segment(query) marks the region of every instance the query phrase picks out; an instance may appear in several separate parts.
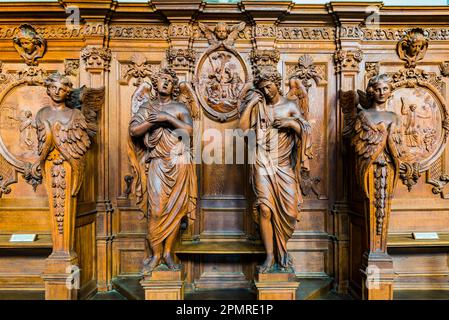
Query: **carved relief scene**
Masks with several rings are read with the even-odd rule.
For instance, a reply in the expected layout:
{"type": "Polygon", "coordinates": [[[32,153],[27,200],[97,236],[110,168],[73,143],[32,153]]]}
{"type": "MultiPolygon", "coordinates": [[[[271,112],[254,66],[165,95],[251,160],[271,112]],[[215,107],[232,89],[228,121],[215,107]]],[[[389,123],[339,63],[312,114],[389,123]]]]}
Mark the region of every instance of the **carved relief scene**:
{"type": "Polygon", "coordinates": [[[46,9],[35,17],[33,8],[45,8],[37,2],[4,2],[0,3],[0,282],[0,299],[9,299],[11,291],[33,299],[64,300],[111,299],[161,300],[206,299],[266,300],[353,299],[386,300],[428,297],[444,298],[449,289],[449,212],[448,208],[449,156],[446,139],[449,133],[448,6],[392,6],[386,3],[370,3],[380,20],[373,27],[366,2],[299,3],[294,1],[187,1],[185,6],[173,1],[128,2],[107,0],[91,1],[46,1],[46,9]],[[80,17],[71,16],[66,9],[74,5],[80,17]]]}

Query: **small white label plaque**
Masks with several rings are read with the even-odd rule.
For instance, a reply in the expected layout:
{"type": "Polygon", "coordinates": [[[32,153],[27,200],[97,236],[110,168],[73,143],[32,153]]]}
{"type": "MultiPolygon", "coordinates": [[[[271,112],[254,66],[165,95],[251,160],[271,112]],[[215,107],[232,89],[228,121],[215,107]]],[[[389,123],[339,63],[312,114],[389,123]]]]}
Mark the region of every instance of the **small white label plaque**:
{"type": "Polygon", "coordinates": [[[10,239],[9,242],[32,242],[36,240],[37,236],[37,234],[12,234],[10,239]]]}
{"type": "Polygon", "coordinates": [[[417,240],[438,240],[439,238],[438,233],[434,232],[413,232],[412,234],[414,239],[417,240]]]}

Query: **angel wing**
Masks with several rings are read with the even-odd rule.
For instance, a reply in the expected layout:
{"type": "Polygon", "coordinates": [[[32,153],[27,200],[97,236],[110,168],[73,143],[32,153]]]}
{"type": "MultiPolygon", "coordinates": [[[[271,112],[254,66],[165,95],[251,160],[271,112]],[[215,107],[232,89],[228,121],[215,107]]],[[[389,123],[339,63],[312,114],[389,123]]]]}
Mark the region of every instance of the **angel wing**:
{"type": "Polygon", "coordinates": [[[145,104],[150,102],[154,97],[152,93],[152,87],[151,83],[145,81],[138,87],[132,96],[132,115],[133,115],[138,111],[141,106],[145,104]]]}
{"type": "Polygon", "coordinates": [[[45,170],[43,164],[52,147],[52,134],[51,130],[50,125],[47,121],[41,121],[40,116],[41,112],[38,112],[36,116],[36,125],[38,144],[38,150],[39,160],[38,160],[40,164],[41,170],[45,170]]]}
{"type": "Polygon", "coordinates": [[[289,80],[289,86],[290,88],[288,93],[287,94],[287,99],[294,101],[296,101],[297,105],[300,110],[302,115],[305,120],[308,120],[309,112],[309,101],[306,88],[305,88],[300,79],[293,77],[289,80]]]}
{"type": "Polygon", "coordinates": [[[218,43],[218,41],[214,33],[214,30],[205,24],[200,22],[198,22],[198,25],[201,31],[203,32],[209,43],[209,44],[214,45],[218,43]]]}
{"type": "Polygon", "coordinates": [[[351,141],[351,144],[354,148],[356,155],[356,165],[357,175],[359,182],[361,187],[362,185],[369,198],[368,191],[368,187],[366,184],[366,174],[367,176],[369,166],[376,160],[379,155],[385,148],[388,140],[388,130],[384,123],[373,124],[367,117],[364,111],[360,111],[355,119],[354,134],[351,141]]]}
{"type": "Polygon", "coordinates": [[[81,110],[86,119],[87,126],[87,130],[89,137],[94,137],[96,134],[98,129],[97,120],[98,113],[104,105],[105,97],[105,87],[97,88],[88,88],[85,86],[80,87],[82,88],[72,90],[69,98],[66,102],[67,106],[77,109],[81,110]]]}
{"type": "Polygon", "coordinates": [[[233,45],[235,41],[238,37],[238,33],[244,30],[246,23],[244,22],[240,22],[239,24],[233,25],[233,26],[229,28],[229,33],[227,39],[224,41],[225,45],[233,45]]]}
{"type": "Polygon", "coordinates": [[[340,106],[342,110],[344,123],[343,130],[343,137],[347,138],[351,138],[354,134],[354,128],[355,122],[357,115],[357,111],[358,113],[357,107],[359,103],[359,95],[357,91],[349,90],[351,91],[344,91],[340,90],[339,94],[340,106]]]}
{"type": "Polygon", "coordinates": [[[89,125],[86,118],[80,110],[74,110],[70,121],[65,125],[58,121],[53,124],[53,138],[56,148],[60,151],[62,155],[71,165],[73,171],[72,175],[73,179],[73,185],[71,193],[74,197],[78,193],[82,183],[84,175],[84,169],[85,165],[84,161],[84,157],[91,144],[89,133],[89,125]]]}
{"type": "Polygon", "coordinates": [[[180,102],[185,104],[189,109],[193,120],[197,120],[199,117],[199,104],[197,98],[193,89],[190,83],[184,81],[179,84],[180,92],[180,93],[177,99],[180,102]]]}

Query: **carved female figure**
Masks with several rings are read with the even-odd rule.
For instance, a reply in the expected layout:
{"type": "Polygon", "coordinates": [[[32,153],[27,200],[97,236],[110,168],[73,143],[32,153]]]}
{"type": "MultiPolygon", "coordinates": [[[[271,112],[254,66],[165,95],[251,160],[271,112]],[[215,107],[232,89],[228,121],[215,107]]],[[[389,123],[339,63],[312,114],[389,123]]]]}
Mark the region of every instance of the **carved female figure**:
{"type": "Polygon", "coordinates": [[[255,160],[252,169],[251,177],[259,211],[259,220],[261,235],[267,254],[265,262],[259,268],[259,272],[264,273],[278,268],[285,269],[292,267],[292,259],[287,250],[287,241],[291,238],[299,216],[302,199],[300,188],[300,169],[306,167],[307,157],[305,153],[307,138],[310,132],[310,125],[302,116],[297,103],[282,96],[280,88],[281,76],[274,67],[264,67],[257,71],[255,79],[256,90],[246,100],[240,119],[240,126],[243,130],[254,129],[256,134],[255,160]]]}
{"type": "Polygon", "coordinates": [[[351,139],[351,145],[355,148],[356,162],[356,172],[359,183],[369,199],[372,191],[375,199],[373,211],[375,219],[375,234],[380,235],[387,230],[383,226],[387,224],[387,214],[391,200],[391,195],[398,178],[400,166],[399,159],[401,152],[401,119],[396,113],[386,110],[387,102],[391,95],[391,89],[390,78],[385,74],[380,74],[370,79],[367,88],[366,93],[359,91],[342,92],[340,97],[345,117],[345,136],[351,139]],[[359,102],[362,107],[355,108],[359,102]]]}
{"type": "Polygon", "coordinates": [[[129,126],[129,131],[135,147],[144,152],[138,152],[139,162],[136,173],[140,175],[139,179],[142,189],[138,191],[143,198],[142,203],[144,212],[148,215],[148,232],[147,241],[151,252],[144,261],[143,273],[148,274],[163,262],[171,269],[177,268],[172,255],[172,250],[179,231],[181,220],[185,215],[194,218],[196,205],[197,191],[195,167],[192,161],[190,139],[180,139],[180,136],[191,137],[193,132],[193,122],[190,110],[186,105],[174,100],[174,96],[178,96],[179,90],[178,79],[175,72],[168,68],[162,70],[154,78],[153,85],[157,94],[156,98],[143,104],[133,116],[129,126]]]}

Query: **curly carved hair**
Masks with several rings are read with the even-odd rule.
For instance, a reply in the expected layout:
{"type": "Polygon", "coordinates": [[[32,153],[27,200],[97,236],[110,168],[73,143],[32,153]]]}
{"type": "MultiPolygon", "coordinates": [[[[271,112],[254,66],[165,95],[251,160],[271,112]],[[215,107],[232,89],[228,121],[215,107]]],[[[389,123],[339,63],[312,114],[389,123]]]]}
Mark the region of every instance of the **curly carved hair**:
{"type": "Polygon", "coordinates": [[[152,84],[153,88],[157,88],[157,83],[159,78],[163,75],[168,75],[172,78],[173,82],[173,91],[172,95],[174,99],[178,97],[180,92],[179,85],[179,79],[176,74],[176,72],[172,69],[168,67],[165,68],[163,68],[156,73],[151,79],[152,84]]]}
{"type": "Polygon", "coordinates": [[[35,45],[42,45],[43,41],[42,37],[38,35],[32,26],[27,24],[25,24],[20,26],[18,31],[16,35],[14,36],[13,41],[15,43],[19,45],[20,45],[20,40],[23,39],[28,39],[32,40],[35,45]]]}
{"type": "Polygon", "coordinates": [[[259,87],[262,82],[265,81],[269,81],[275,84],[280,94],[282,95],[281,84],[282,80],[282,76],[276,68],[272,66],[266,66],[257,69],[255,75],[255,80],[254,80],[256,87],[259,87]]]}
{"type": "Polygon", "coordinates": [[[70,92],[73,86],[72,82],[69,77],[68,77],[65,75],[58,72],[55,72],[51,74],[44,80],[44,84],[47,88],[53,83],[54,83],[58,82],[67,87],[69,87],[68,88],[70,92]]]}
{"type": "Polygon", "coordinates": [[[369,99],[373,99],[372,98],[374,94],[374,87],[379,83],[383,82],[387,83],[390,87],[391,90],[391,77],[386,74],[380,74],[374,76],[369,80],[366,91],[369,99]]]}

